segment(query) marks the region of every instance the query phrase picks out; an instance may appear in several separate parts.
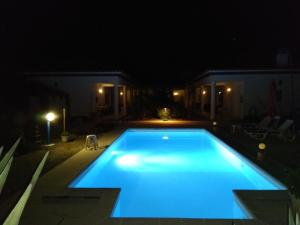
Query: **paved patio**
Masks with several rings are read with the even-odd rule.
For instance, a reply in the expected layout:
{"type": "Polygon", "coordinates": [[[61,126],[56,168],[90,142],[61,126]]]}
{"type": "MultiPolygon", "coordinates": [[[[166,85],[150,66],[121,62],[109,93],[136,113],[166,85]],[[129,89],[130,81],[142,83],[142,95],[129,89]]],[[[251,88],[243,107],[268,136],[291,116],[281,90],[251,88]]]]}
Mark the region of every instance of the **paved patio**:
{"type": "MultiPolygon", "coordinates": [[[[104,133],[98,136],[101,149],[97,151],[88,151],[82,150],[84,143],[84,137],[78,139],[78,143],[72,143],[70,149],[59,148],[50,153],[50,157],[48,163],[45,168],[46,174],[41,177],[25,210],[21,220],[21,224],[46,224],[108,224],[176,224],[232,224],[232,220],[199,220],[153,219],[149,220],[137,219],[121,219],[109,218],[114,202],[118,195],[119,189],[79,189],[75,190],[67,188],[67,185],[90,163],[101,154],[102,150],[107,146],[127,127],[202,127],[211,128],[210,122],[204,121],[173,121],[149,120],[147,121],[132,121],[118,124],[118,128],[110,132],[104,133]],[[73,156],[65,161],[63,161],[72,155],[73,156]]],[[[258,209],[258,216],[259,220],[247,220],[243,221],[237,220],[234,224],[261,224],[261,215],[266,216],[266,211],[268,215],[283,216],[276,213],[279,209],[287,208],[288,197],[286,192],[280,195],[280,201],[274,202],[274,198],[278,198],[278,194],[271,198],[272,193],[268,194],[269,204],[270,209],[258,209]]],[[[39,151],[26,156],[22,159],[28,165],[34,168],[34,161],[38,161],[44,151],[39,151]]],[[[249,203],[250,200],[241,197],[241,200],[249,203]]],[[[279,224],[285,224],[283,220],[278,218],[279,224]]],[[[214,133],[219,133],[216,129],[214,133]]],[[[238,193],[242,196],[244,194],[238,193]]],[[[252,195],[248,193],[248,196],[252,195]]]]}
{"type": "Polygon", "coordinates": [[[127,127],[134,127],[143,128],[147,127],[151,128],[181,128],[179,127],[186,128],[198,128],[203,127],[201,128],[210,127],[211,123],[210,121],[204,120],[199,121],[197,120],[169,120],[165,121],[158,119],[151,119],[149,120],[127,121],[126,120],[123,124],[122,122],[122,126],[127,127]]]}

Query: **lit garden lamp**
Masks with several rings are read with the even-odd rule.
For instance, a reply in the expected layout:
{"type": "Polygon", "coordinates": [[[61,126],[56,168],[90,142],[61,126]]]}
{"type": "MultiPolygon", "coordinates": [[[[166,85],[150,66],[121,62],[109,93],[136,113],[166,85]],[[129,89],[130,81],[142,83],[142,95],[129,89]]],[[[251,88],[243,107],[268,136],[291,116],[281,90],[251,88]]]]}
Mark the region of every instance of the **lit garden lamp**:
{"type": "Polygon", "coordinates": [[[257,155],[257,160],[262,161],[263,161],[264,157],[264,154],[266,149],[266,145],[263,143],[259,143],[258,147],[259,149],[257,155]]]}
{"type": "Polygon", "coordinates": [[[213,121],[212,123],[213,127],[213,130],[216,131],[218,123],[217,125],[217,121],[213,121]]]}
{"type": "Polygon", "coordinates": [[[170,110],[169,109],[165,107],[166,108],[163,108],[159,110],[158,111],[159,116],[162,120],[163,121],[167,121],[169,118],[170,114],[170,110]]]}
{"type": "Polygon", "coordinates": [[[55,144],[51,144],[50,141],[50,123],[56,119],[56,115],[52,112],[47,113],[45,116],[46,121],[47,119],[47,146],[51,146],[55,144]]]}
{"type": "Polygon", "coordinates": [[[167,121],[168,119],[169,113],[167,108],[162,109],[164,110],[164,114],[163,121],[167,121]]]}

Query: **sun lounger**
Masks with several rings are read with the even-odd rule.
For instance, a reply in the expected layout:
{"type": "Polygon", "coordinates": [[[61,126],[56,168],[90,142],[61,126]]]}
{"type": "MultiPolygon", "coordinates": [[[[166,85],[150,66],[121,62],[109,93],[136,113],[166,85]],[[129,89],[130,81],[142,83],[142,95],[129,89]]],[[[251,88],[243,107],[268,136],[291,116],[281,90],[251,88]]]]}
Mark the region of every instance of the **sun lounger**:
{"type": "Polygon", "coordinates": [[[294,141],[296,137],[296,133],[293,126],[294,125],[294,121],[292,120],[286,120],[277,128],[272,128],[260,129],[249,131],[247,133],[249,136],[258,140],[262,140],[269,136],[269,135],[276,136],[281,139],[283,139],[287,141],[294,141]]]}
{"type": "Polygon", "coordinates": [[[268,126],[271,123],[272,119],[270,116],[268,116],[264,117],[259,123],[248,123],[243,125],[242,128],[245,129],[263,128],[268,126]]]}
{"type": "Polygon", "coordinates": [[[249,133],[255,132],[257,131],[261,131],[261,130],[273,128],[274,129],[278,128],[279,120],[280,122],[280,117],[278,116],[276,116],[272,118],[268,116],[267,116],[260,122],[254,126],[247,126],[243,128],[244,132],[248,134],[249,133]]]}

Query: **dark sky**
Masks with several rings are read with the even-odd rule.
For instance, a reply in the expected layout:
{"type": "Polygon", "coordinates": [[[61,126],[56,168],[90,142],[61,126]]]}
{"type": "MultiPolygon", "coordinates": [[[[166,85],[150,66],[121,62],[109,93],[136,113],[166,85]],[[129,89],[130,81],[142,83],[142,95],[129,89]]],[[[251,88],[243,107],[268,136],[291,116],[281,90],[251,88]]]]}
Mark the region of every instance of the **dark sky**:
{"type": "Polygon", "coordinates": [[[300,36],[300,23],[299,2],[287,0],[251,1],[247,0],[231,1],[211,1],[201,0],[197,5],[167,4],[149,4],[141,3],[129,4],[127,0],[122,4],[105,4],[100,1],[93,5],[87,1],[57,1],[53,0],[33,1],[17,1],[3,2],[1,17],[1,48],[5,58],[3,62],[5,68],[11,71],[72,70],[122,70],[142,80],[154,81],[158,78],[165,81],[173,80],[179,82],[200,73],[206,69],[216,69],[241,67],[250,68],[269,68],[274,66],[276,51],[281,48],[288,48],[293,58],[294,64],[299,64],[300,36]]]}

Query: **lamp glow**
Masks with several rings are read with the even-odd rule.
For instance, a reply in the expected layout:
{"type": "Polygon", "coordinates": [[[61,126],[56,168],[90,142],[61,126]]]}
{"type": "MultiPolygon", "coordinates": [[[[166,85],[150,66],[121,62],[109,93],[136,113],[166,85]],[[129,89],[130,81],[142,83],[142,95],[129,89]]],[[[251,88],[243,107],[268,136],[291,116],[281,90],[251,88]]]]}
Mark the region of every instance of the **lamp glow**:
{"type": "Polygon", "coordinates": [[[217,126],[217,122],[215,121],[214,120],[212,124],[214,125],[212,126],[217,126]]]}
{"type": "Polygon", "coordinates": [[[174,97],[175,96],[178,96],[180,94],[177,92],[173,92],[174,97]]]}
{"type": "Polygon", "coordinates": [[[220,91],[217,93],[220,95],[223,93],[220,91]]]}
{"type": "Polygon", "coordinates": [[[260,150],[265,150],[266,149],[266,145],[263,143],[259,143],[258,147],[259,147],[260,150]]]}
{"type": "Polygon", "coordinates": [[[123,96],[123,92],[121,90],[120,95],[123,96]]]}
{"type": "Polygon", "coordinates": [[[206,91],[204,89],[202,92],[202,95],[206,95],[206,91]]]}
{"type": "Polygon", "coordinates": [[[226,90],[228,93],[232,91],[232,90],[229,86],[226,90]]]}
{"type": "Polygon", "coordinates": [[[47,121],[52,122],[56,117],[56,115],[52,112],[50,112],[46,114],[45,117],[47,121]]]}
{"type": "Polygon", "coordinates": [[[117,164],[119,164],[121,166],[136,166],[138,163],[138,156],[133,154],[131,155],[126,155],[121,157],[117,159],[117,164]]]}
{"type": "Polygon", "coordinates": [[[102,94],[103,92],[103,88],[99,88],[98,90],[99,94],[102,94]]]}

